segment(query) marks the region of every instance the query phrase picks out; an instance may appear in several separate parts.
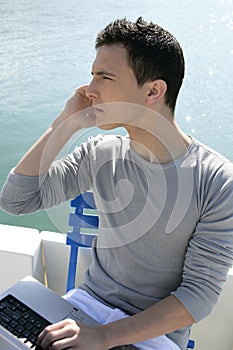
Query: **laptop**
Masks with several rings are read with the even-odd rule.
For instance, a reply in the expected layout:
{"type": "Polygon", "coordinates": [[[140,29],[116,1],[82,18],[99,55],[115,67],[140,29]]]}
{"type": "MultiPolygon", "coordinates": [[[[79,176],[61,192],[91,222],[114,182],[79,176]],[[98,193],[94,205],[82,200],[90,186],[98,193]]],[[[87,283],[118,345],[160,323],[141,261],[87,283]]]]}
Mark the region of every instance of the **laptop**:
{"type": "MultiPolygon", "coordinates": [[[[5,291],[0,294],[0,350],[19,350],[38,349],[36,342],[38,336],[42,330],[48,325],[67,318],[71,318],[79,322],[91,325],[99,325],[99,323],[80,309],[77,308],[32,277],[27,276],[5,291]]],[[[115,350],[125,349],[129,350],[138,348],[132,345],[114,347],[115,350]]]]}
{"type": "Polygon", "coordinates": [[[3,350],[13,350],[11,349],[24,350],[29,348],[24,346],[26,345],[24,344],[16,337],[12,337],[12,336],[9,331],[7,331],[4,327],[0,326],[0,349],[3,350]]]}

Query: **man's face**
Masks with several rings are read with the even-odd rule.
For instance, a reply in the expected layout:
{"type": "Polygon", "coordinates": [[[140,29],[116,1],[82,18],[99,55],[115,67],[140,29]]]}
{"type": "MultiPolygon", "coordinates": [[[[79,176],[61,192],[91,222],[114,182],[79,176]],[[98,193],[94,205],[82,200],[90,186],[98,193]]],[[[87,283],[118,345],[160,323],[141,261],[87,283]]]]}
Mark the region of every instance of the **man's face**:
{"type": "Polygon", "coordinates": [[[129,67],[127,57],[127,51],[122,45],[118,44],[112,45],[104,45],[99,48],[92,68],[92,72],[93,78],[87,90],[87,95],[91,100],[93,106],[99,105],[96,109],[97,121],[99,117],[99,123],[106,123],[106,129],[108,123],[119,124],[114,127],[122,125],[125,123],[132,122],[133,117],[131,112],[127,113],[127,106],[140,105],[145,106],[146,83],[141,87],[138,86],[137,81],[132,69],[129,67]],[[115,102],[121,102],[121,104],[115,104],[115,102]],[[121,107],[124,105],[123,112],[121,107]]]}

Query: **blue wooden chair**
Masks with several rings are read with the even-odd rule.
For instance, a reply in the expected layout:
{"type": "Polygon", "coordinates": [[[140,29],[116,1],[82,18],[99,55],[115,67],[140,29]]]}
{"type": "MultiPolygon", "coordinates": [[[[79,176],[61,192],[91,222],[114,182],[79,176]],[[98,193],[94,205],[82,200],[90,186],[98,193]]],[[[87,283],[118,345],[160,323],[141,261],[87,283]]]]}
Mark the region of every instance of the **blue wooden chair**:
{"type": "MultiPolygon", "coordinates": [[[[77,264],[78,252],[79,247],[91,247],[92,241],[96,235],[94,234],[86,233],[91,230],[97,231],[99,223],[98,215],[96,213],[96,207],[94,199],[92,192],[87,192],[80,195],[71,201],[71,207],[76,208],[74,213],[70,213],[69,220],[69,225],[73,227],[73,231],[67,233],[67,239],[66,243],[71,246],[70,258],[69,263],[67,282],[67,291],[74,288],[75,284],[75,280],[77,264]],[[89,211],[87,214],[87,209],[89,211]]],[[[187,349],[194,349],[195,343],[193,340],[189,340],[188,344],[187,349]]]]}
{"type": "Polygon", "coordinates": [[[194,349],[195,347],[195,341],[193,340],[189,340],[188,343],[187,349],[194,349]]]}
{"type": "Polygon", "coordinates": [[[78,252],[79,247],[91,247],[92,241],[96,235],[93,233],[97,230],[99,223],[98,217],[95,212],[96,208],[92,192],[87,192],[83,194],[78,196],[71,201],[71,206],[76,208],[74,213],[70,213],[69,220],[69,225],[73,227],[73,231],[67,233],[67,238],[66,243],[71,246],[70,257],[69,262],[67,282],[66,292],[74,288],[75,284],[75,280],[77,264],[78,252]],[[93,230],[92,234],[88,233],[86,232],[93,230]],[[89,210],[88,214],[86,212],[89,210]]]}

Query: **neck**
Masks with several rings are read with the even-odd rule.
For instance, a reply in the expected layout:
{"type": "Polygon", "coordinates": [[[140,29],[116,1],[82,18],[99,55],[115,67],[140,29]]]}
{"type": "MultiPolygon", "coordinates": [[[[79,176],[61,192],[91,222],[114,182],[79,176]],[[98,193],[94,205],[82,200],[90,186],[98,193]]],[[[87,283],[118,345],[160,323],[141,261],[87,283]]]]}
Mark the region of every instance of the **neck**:
{"type": "Polygon", "coordinates": [[[145,122],[143,126],[131,126],[127,128],[131,142],[131,146],[141,157],[150,162],[164,164],[179,158],[179,157],[186,152],[187,148],[191,144],[191,139],[185,134],[181,130],[177,124],[172,114],[165,116],[153,112],[153,116],[147,116],[142,118],[145,122]]]}

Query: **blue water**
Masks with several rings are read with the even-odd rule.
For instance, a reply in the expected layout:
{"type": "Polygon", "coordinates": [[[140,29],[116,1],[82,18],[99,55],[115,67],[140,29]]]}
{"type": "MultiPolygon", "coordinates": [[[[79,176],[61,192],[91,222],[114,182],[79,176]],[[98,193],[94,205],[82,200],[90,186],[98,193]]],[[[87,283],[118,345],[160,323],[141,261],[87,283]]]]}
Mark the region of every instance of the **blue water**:
{"type": "MultiPolygon", "coordinates": [[[[9,171],[17,162],[24,153],[48,126],[63,106],[65,101],[76,86],[87,83],[90,79],[91,65],[95,55],[94,44],[96,33],[113,19],[125,16],[132,20],[142,15],[145,19],[154,21],[171,31],[179,40],[183,46],[186,62],[186,78],[178,102],[176,113],[177,119],[183,130],[222,153],[233,161],[233,125],[232,121],[233,99],[232,67],[233,63],[233,0],[144,0],[114,1],[104,0],[100,2],[71,0],[42,0],[38,1],[26,0],[0,0],[0,123],[1,127],[0,148],[1,155],[0,174],[0,189],[9,171]]],[[[55,230],[66,231],[68,203],[44,213],[38,213],[20,217],[15,217],[0,211],[0,223],[36,227],[41,230],[55,230]]]]}

